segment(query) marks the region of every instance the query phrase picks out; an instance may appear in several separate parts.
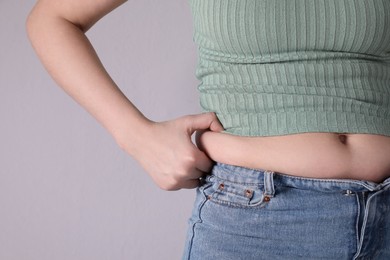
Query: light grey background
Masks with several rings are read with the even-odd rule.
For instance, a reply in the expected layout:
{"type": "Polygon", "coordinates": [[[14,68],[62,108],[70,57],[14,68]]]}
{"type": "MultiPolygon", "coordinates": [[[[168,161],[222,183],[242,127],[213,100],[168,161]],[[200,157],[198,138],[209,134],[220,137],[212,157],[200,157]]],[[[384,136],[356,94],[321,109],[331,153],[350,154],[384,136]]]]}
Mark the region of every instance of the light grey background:
{"type": "MultiPolygon", "coordinates": [[[[170,192],[160,190],[134,159],[121,150],[107,131],[52,80],[39,62],[28,41],[25,31],[25,18],[35,2],[31,0],[0,0],[0,211],[0,260],[78,260],[161,259],[165,260],[180,259],[195,191],[189,190],[170,192]]],[[[192,40],[192,19],[188,0],[153,1],[149,0],[131,0],[102,19],[87,33],[107,69],[125,94],[147,117],[157,121],[172,119],[179,116],[200,112],[195,74],[196,48],[192,40]]]]}

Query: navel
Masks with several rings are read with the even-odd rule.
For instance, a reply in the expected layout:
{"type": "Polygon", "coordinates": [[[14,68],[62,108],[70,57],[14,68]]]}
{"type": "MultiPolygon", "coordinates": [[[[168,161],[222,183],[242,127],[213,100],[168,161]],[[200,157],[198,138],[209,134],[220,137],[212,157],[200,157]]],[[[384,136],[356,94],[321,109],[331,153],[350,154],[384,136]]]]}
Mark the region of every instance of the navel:
{"type": "Polygon", "coordinates": [[[344,134],[339,134],[338,136],[341,143],[346,144],[347,138],[348,137],[344,134]]]}

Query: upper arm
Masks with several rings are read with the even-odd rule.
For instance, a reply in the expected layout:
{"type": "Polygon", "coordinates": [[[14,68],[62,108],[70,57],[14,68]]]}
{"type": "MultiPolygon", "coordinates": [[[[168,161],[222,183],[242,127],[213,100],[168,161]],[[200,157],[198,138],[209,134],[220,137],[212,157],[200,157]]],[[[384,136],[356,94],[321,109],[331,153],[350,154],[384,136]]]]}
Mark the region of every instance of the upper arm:
{"type": "Polygon", "coordinates": [[[128,0],[61,0],[57,1],[49,0],[38,0],[36,4],[29,15],[29,19],[35,17],[48,17],[64,19],[74,24],[79,27],[82,31],[86,31],[101,18],[128,0]]]}

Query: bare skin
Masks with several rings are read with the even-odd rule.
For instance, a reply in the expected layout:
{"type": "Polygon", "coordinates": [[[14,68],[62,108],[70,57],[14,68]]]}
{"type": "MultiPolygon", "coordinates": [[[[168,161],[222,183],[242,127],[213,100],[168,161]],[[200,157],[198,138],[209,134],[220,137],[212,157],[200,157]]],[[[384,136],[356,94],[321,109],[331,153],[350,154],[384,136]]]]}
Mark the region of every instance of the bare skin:
{"type": "Polygon", "coordinates": [[[245,138],[220,133],[223,128],[214,113],[206,113],[195,115],[189,115],[163,122],[155,122],[145,117],[126,97],[105,70],[91,44],[85,34],[96,22],[111,11],[126,2],[125,0],[65,0],[59,1],[39,0],[30,14],[26,23],[28,35],[38,56],[49,73],[61,88],[93,116],[113,137],[121,148],[138,161],[159,187],[165,190],[177,190],[183,188],[196,188],[199,184],[199,178],[209,172],[215,160],[243,166],[273,170],[300,176],[333,177],[353,177],[371,180],[379,180],[389,175],[390,167],[388,157],[383,154],[390,154],[390,137],[352,135],[348,136],[346,145],[339,142],[337,135],[327,133],[321,134],[317,133],[289,136],[245,138]],[[192,143],[191,135],[198,131],[198,146],[192,143]]]}
{"type": "Polygon", "coordinates": [[[381,182],[390,176],[390,137],[381,135],[365,134],[310,133],[263,137],[244,137],[231,135],[224,133],[215,133],[208,131],[200,131],[197,135],[197,142],[199,147],[209,155],[213,160],[235,165],[258,169],[265,169],[289,175],[316,178],[333,178],[366,180],[376,182],[381,182]]]}
{"type": "Polygon", "coordinates": [[[159,187],[165,190],[177,190],[183,188],[196,188],[199,184],[199,178],[211,170],[213,163],[191,140],[191,135],[197,130],[206,130],[219,131],[224,130],[213,112],[195,115],[188,115],[165,122],[154,122],[145,117],[126,97],[105,70],[90,42],[84,33],[102,17],[125,2],[124,0],[64,0],[60,1],[46,0],[39,0],[28,17],[26,24],[29,38],[38,56],[49,73],[60,87],[93,116],[110,133],[121,148],[138,161],[159,187]]]}

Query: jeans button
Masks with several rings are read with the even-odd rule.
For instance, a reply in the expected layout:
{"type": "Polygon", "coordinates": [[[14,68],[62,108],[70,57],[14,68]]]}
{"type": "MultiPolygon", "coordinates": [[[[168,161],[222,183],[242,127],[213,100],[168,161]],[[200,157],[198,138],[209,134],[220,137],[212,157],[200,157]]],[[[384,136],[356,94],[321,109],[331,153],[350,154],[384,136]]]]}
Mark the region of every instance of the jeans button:
{"type": "Polygon", "coordinates": [[[350,190],[346,190],[344,193],[345,196],[348,196],[353,195],[353,192],[350,190]]]}
{"type": "Polygon", "coordinates": [[[265,196],[264,199],[265,202],[269,202],[271,200],[269,196],[265,196]]]}
{"type": "Polygon", "coordinates": [[[246,189],[245,192],[245,196],[249,198],[252,198],[253,194],[253,191],[249,189],[246,189]]]}

